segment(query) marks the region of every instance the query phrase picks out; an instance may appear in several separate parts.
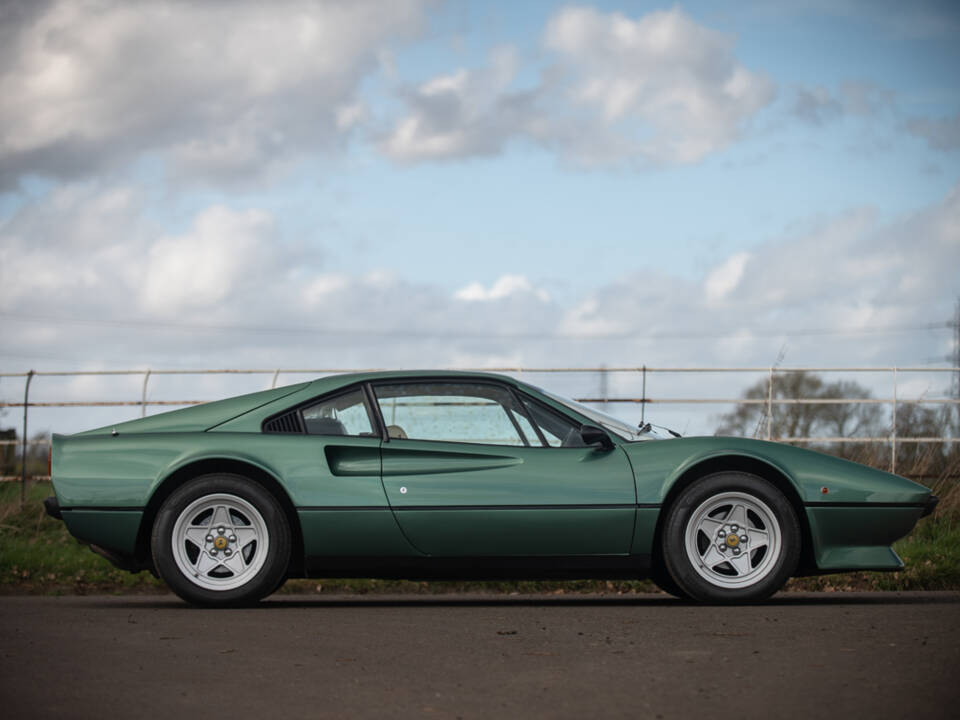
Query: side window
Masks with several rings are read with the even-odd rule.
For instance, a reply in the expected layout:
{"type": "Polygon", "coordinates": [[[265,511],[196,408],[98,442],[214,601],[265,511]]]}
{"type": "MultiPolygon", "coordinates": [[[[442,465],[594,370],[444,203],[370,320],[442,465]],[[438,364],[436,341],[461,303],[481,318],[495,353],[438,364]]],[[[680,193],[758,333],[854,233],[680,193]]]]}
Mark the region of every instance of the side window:
{"type": "Polygon", "coordinates": [[[530,422],[524,410],[518,407],[511,407],[508,411],[517,423],[522,433],[531,446],[539,447],[543,446],[536,431],[530,422]]]}
{"type": "Polygon", "coordinates": [[[532,400],[525,396],[521,396],[523,404],[531,418],[537,423],[549,447],[584,447],[579,426],[564,416],[532,400]]]}
{"type": "Polygon", "coordinates": [[[391,438],[518,446],[541,445],[536,433],[517,406],[512,394],[503,388],[492,384],[447,382],[430,382],[426,383],[407,383],[375,386],[375,392],[388,434],[391,438]]]}
{"type": "Polygon", "coordinates": [[[365,436],[374,436],[373,425],[367,411],[363,392],[359,389],[324,400],[301,410],[307,433],[317,435],[365,436]]]}

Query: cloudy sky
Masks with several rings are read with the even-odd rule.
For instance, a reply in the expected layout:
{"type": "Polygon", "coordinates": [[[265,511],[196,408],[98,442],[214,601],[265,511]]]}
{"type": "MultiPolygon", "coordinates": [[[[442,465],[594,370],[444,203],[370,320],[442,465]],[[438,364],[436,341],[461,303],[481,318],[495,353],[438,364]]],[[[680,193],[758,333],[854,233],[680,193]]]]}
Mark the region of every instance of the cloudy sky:
{"type": "MultiPolygon", "coordinates": [[[[0,363],[2,371],[126,368],[693,365],[941,365],[952,352],[950,321],[960,290],[960,15],[953,2],[600,2],[589,4],[393,0],[386,2],[6,1],[0,5],[0,363]]],[[[117,385],[82,382],[68,392],[106,392],[117,385]]],[[[22,393],[19,380],[0,382],[0,396],[22,393]]]]}

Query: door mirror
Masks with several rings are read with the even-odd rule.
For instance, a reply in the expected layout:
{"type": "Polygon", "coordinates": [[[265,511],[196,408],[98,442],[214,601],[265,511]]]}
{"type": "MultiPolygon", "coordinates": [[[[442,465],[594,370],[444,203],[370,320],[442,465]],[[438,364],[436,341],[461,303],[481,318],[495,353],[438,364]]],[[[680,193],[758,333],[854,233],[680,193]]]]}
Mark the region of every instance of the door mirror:
{"type": "Polygon", "coordinates": [[[614,444],[607,433],[599,427],[592,425],[582,425],[580,429],[580,435],[585,445],[589,446],[598,445],[605,450],[610,450],[614,448],[614,444]]]}

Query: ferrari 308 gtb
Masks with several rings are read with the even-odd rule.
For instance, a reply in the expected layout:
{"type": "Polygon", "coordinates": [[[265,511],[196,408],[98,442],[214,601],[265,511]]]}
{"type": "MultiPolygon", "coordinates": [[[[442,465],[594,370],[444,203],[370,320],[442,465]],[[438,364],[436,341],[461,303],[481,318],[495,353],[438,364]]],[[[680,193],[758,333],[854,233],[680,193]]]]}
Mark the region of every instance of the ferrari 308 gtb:
{"type": "Polygon", "coordinates": [[[754,602],[772,595],[793,575],[903,567],[891,546],[937,503],[927,488],[892,474],[789,445],[730,437],[668,438],[506,376],[478,373],[426,371],[340,375],[196,406],[68,436],[55,435],[51,446],[54,495],[46,501],[48,513],[63,520],[72,534],[124,570],[156,572],[182,599],[198,605],[246,605],[273,593],[290,577],[343,577],[495,579],[520,578],[651,578],[671,594],[708,603],[754,602]]]}

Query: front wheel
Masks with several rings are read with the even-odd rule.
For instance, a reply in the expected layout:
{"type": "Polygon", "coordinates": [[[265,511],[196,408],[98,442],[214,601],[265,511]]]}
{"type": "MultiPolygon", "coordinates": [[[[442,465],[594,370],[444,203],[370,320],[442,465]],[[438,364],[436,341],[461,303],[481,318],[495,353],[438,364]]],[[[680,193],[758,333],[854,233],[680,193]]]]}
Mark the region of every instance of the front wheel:
{"type": "Polygon", "coordinates": [[[212,606],[246,605],[257,602],[281,584],[286,573],[291,551],[291,535],[286,516],[276,499],[260,485],[238,475],[216,474],[199,477],[178,488],[163,504],[154,523],[152,538],[152,553],[158,573],[177,595],[192,604],[212,606]]]}
{"type": "Polygon", "coordinates": [[[736,603],[763,600],[778,591],[794,571],[799,560],[801,537],[796,516],[787,498],[772,485],[756,476],[737,472],[726,472],[707,476],[684,489],[669,509],[663,527],[663,552],[666,569],[677,585],[694,599],[717,603],[736,603]]]}

